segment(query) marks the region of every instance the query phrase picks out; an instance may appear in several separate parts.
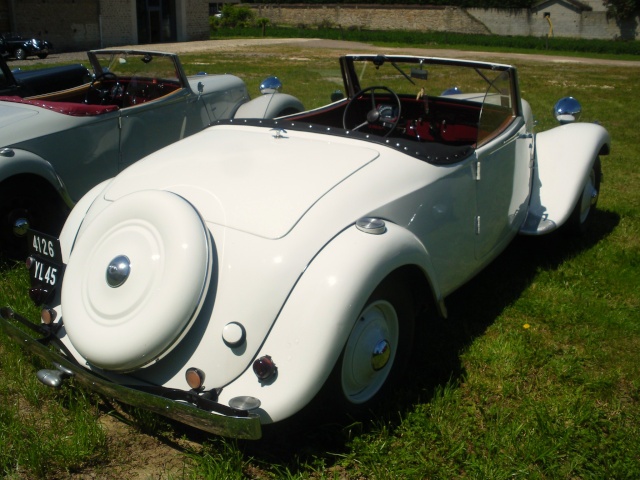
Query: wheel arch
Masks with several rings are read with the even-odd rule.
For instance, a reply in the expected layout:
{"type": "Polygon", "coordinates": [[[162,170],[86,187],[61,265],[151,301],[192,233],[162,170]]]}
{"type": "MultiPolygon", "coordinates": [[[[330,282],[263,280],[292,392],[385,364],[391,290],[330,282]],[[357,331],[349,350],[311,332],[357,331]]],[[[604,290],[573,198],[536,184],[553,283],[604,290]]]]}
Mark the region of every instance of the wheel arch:
{"type": "Polygon", "coordinates": [[[63,182],[51,164],[47,161],[29,151],[13,149],[9,149],[3,155],[3,160],[0,169],[0,187],[18,182],[26,183],[30,188],[43,188],[50,189],[51,193],[60,199],[68,208],[72,208],[74,204],[69,195],[63,182]],[[32,181],[34,183],[33,187],[30,186],[32,181]]]}
{"type": "Polygon", "coordinates": [[[289,94],[277,93],[262,95],[245,103],[240,106],[233,116],[234,119],[249,118],[256,118],[269,119],[301,112],[304,111],[304,106],[297,98],[289,94]]]}
{"type": "Polygon", "coordinates": [[[445,313],[434,270],[425,246],[408,230],[393,224],[387,224],[387,231],[381,235],[365,234],[352,225],[337,236],[316,256],[303,273],[287,299],[277,319],[256,356],[270,355],[278,369],[277,379],[270,383],[259,383],[250,368],[224,389],[219,399],[224,402],[236,396],[247,395],[259,398],[263,406],[259,413],[264,424],[282,420],[298,412],[316,396],[328,378],[360,313],[371,295],[381,283],[389,279],[402,278],[405,284],[410,285],[411,294],[416,306],[424,305],[425,298],[441,306],[441,314],[445,313]]]}

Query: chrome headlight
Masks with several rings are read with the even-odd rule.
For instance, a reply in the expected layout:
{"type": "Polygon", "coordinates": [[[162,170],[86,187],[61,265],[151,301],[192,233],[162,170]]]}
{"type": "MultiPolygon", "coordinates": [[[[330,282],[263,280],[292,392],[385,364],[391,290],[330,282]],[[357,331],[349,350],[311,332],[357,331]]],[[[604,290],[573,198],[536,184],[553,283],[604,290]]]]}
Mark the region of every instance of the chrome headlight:
{"type": "Polygon", "coordinates": [[[581,105],[579,101],[572,97],[565,97],[556,102],[554,109],[554,115],[557,121],[561,124],[572,123],[579,120],[581,113],[581,105]]]}
{"type": "Polygon", "coordinates": [[[259,89],[262,94],[269,94],[279,92],[282,88],[282,83],[276,76],[272,76],[265,79],[260,85],[259,89]]]}

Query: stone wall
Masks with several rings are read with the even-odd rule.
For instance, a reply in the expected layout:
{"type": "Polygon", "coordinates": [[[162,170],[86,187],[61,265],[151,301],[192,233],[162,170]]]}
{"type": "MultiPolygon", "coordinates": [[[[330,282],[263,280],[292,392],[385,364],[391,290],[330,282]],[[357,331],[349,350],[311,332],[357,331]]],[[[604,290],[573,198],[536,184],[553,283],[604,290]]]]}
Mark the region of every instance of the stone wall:
{"type": "Polygon", "coordinates": [[[100,48],[120,45],[137,44],[137,31],[136,0],[101,0],[100,5],[99,18],[100,30],[98,39],[100,48]]]}
{"type": "Polygon", "coordinates": [[[489,9],[425,6],[401,6],[328,4],[320,5],[281,5],[245,4],[257,11],[257,15],[268,19],[274,24],[297,26],[301,25],[310,26],[325,24],[347,28],[363,28],[377,30],[447,31],[451,32],[501,35],[546,36],[552,31],[553,36],[560,37],[607,39],[637,39],[640,35],[640,17],[620,24],[612,19],[608,19],[601,0],[585,4],[587,8],[580,10],[572,4],[556,0],[539,3],[535,9],[489,9]],[[545,17],[545,13],[550,13],[551,26],[545,17]]]}
{"type": "Polygon", "coordinates": [[[60,0],[56,1],[36,0],[22,0],[13,4],[13,21],[12,29],[24,37],[42,38],[52,42],[55,48],[74,49],[83,49],[94,47],[96,39],[99,38],[98,7],[98,0],[60,0]]]}
{"type": "Polygon", "coordinates": [[[491,33],[482,23],[471,16],[463,9],[455,7],[423,6],[383,6],[371,5],[367,6],[349,5],[289,5],[285,6],[271,5],[254,5],[246,4],[256,9],[259,17],[269,18],[272,23],[283,25],[303,25],[310,26],[325,23],[346,28],[363,28],[375,30],[385,30],[402,29],[428,31],[448,31],[486,34],[491,33]]]}
{"type": "Polygon", "coordinates": [[[209,13],[209,0],[184,0],[183,4],[185,12],[185,17],[183,22],[178,24],[178,40],[183,41],[188,40],[192,41],[197,40],[206,40],[210,38],[209,13]]]}

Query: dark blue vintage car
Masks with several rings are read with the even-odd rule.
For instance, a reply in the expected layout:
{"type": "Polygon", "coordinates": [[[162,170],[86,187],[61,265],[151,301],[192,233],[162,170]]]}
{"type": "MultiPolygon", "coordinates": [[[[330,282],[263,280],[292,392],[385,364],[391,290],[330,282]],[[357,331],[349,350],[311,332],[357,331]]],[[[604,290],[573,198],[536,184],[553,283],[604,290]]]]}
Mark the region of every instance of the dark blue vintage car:
{"type": "Polygon", "coordinates": [[[29,56],[36,56],[42,59],[46,58],[54,46],[49,42],[45,40],[33,38],[24,38],[18,34],[10,33],[6,33],[0,36],[0,54],[4,57],[13,57],[18,60],[24,60],[29,56]]]}

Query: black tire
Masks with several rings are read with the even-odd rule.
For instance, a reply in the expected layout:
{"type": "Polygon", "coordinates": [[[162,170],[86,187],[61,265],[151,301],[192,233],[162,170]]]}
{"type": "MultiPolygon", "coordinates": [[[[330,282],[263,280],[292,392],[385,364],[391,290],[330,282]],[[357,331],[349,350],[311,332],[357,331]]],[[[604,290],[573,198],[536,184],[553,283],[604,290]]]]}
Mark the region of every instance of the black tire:
{"type": "Polygon", "coordinates": [[[579,197],[570,216],[565,225],[565,231],[570,234],[575,235],[582,235],[586,233],[592,221],[597,205],[602,177],[601,164],[599,157],[597,157],[593,165],[590,173],[579,197]]]}
{"type": "Polygon", "coordinates": [[[65,219],[68,213],[68,209],[58,197],[54,197],[53,189],[44,181],[40,179],[26,181],[22,180],[16,181],[10,181],[0,186],[0,256],[12,260],[25,260],[27,253],[26,235],[19,236],[14,233],[14,225],[18,219],[25,219],[31,228],[57,236],[60,232],[65,219]]]}
{"type": "Polygon", "coordinates": [[[49,53],[41,53],[37,54],[37,56],[39,59],[43,59],[47,58],[48,54],[49,53]]]}
{"type": "Polygon", "coordinates": [[[27,58],[27,54],[26,50],[22,48],[19,48],[14,51],[14,57],[18,60],[24,60],[27,58]]]}
{"type": "Polygon", "coordinates": [[[415,303],[411,292],[402,279],[391,276],[379,285],[368,299],[346,342],[342,352],[325,387],[325,392],[335,405],[347,413],[356,414],[365,412],[382,399],[399,383],[411,354],[415,320],[415,303]]]}

